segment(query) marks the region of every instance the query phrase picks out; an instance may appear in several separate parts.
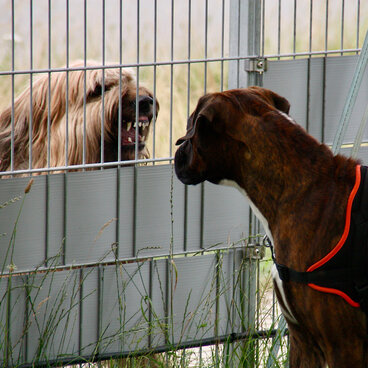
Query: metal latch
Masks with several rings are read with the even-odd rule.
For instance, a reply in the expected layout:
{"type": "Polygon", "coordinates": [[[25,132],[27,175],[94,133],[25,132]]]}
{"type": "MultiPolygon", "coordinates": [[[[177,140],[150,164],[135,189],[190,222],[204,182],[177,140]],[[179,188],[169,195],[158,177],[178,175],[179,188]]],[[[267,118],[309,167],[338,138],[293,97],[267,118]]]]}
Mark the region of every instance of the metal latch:
{"type": "Polygon", "coordinates": [[[267,59],[265,58],[256,58],[254,59],[249,59],[245,60],[245,71],[250,72],[256,72],[262,74],[266,71],[267,71],[267,59]]]}
{"type": "Polygon", "coordinates": [[[245,250],[245,258],[255,260],[259,260],[264,258],[265,256],[265,248],[264,246],[257,243],[258,244],[247,244],[245,250]]]}

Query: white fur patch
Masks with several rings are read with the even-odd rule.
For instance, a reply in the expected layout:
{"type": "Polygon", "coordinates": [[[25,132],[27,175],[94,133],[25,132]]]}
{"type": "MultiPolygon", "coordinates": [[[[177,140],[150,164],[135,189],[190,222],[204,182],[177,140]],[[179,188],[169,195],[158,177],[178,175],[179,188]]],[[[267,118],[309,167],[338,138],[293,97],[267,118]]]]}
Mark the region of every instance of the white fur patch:
{"type": "Polygon", "coordinates": [[[273,264],[271,272],[272,276],[277,288],[279,291],[283,304],[279,304],[281,308],[283,314],[289,323],[298,324],[298,322],[292,312],[286,297],[285,292],[283,287],[283,283],[279,276],[277,269],[275,264],[273,264]]]}
{"type": "Polygon", "coordinates": [[[293,124],[296,124],[295,120],[293,119],[287,114],[279,110],[278,111],[280,114],[281,115],[285,118],[290,122],[293,124]]]}
{"type": "MultiPolygon", "coordinates": [[[[242,195],[247,199],[254,213],[261,222],[263,226],[267,236],[268,236],[272,243],[274,243],[272,234],[267,220],[260,211],[250,199],[245,190],[239,186],[236,182],[229,180],[223,180],[218,183],[221,185],[233,187],[239,190],[242,195]]],[[[288,321],[295,324],[298,324],[298,322],[291,310],[285,294],[282,281],[279,276],[277,269],[275,265],[273,265],[272,270],[272,276],[279,291],[285,308],[280,305],[283,314],[288,321]]],[[[286,117],[291,120],[287,115],[282,113],[286,117]]]]}

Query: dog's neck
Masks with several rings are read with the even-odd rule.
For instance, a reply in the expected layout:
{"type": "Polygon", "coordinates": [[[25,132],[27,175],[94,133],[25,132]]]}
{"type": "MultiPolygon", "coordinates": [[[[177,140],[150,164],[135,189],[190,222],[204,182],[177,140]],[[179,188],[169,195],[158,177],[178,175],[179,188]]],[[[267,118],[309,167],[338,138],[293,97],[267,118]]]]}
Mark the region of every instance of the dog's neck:
{"type": "MultiPolygon", "coordinates": [[[[267,234],[274,243],[278,261],[303,271],[306,265],[323,256],[329,248],[333,247],[343,232],[345,216],[345,207],[340,203],[346,203],[355,181],[355,169],[357,162],[342,156],[334,156],[328,147],[318,142],[304,132],[297,126],[295,132],[288,132],[286,139],[282,142],[278,135],[279,147],[277,151],[267,149],[267,141],[264,145],[258,143],[250,147],[250,151],[255,157],[244,164],[236,175],[235,180],[225,180],[220,183],[237,187],[249,200],[253,210],[262,223],[267,234]],[[328,219],[325,223],[319,219],[328,219]],[[294,234],[299,234],[297,239],[294,234]]],[[[275,143],[272,139],[268,147],[274,147],[275,143]]]]}

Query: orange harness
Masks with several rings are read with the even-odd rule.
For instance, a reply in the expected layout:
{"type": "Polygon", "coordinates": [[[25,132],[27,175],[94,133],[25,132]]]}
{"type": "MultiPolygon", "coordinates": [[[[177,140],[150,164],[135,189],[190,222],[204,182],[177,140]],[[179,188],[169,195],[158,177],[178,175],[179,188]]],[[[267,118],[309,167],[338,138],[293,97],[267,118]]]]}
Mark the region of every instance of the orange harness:
{"type": "Polygon", "coordinates": [[[353,307],[361,307],[368,315],[368,198],[368,180],[367,175],[368,169],[364,166],[357,165],[356,170],[356,179],[355,184],[348,198],[344,231],[337,245],[324,257],[309,267],[306,272],[298,272],[278,263],[274,260],[280,277],[282,281],[293,281],[302,283],[306,283],[310,287],[321,292],[335,294],[341,297],[353,307]]]}

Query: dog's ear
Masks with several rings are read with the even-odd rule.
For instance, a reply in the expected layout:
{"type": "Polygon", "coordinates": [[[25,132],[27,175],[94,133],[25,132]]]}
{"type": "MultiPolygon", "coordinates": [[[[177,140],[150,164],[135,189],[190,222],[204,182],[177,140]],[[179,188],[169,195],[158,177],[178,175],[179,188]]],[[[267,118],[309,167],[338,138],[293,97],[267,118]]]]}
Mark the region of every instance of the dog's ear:
{"type": "Polygon", "coordinates": [[[197,133],[201,134],[201,132],[209,132],[207,129],[214,116],[214,110],[208,107],[196,114],[194,112],[189,118],[187,124],[187,131],[186,135],[182,137],[177,140],[176,145],[180,145],[186,141],[191,139],[197,133]]]}
{"type": "Polygon", "coordinates": [[[277,109],[289,115],[290,105],[289,101],[285,98],[276,93],[271,90],[264,88],[256,86],[253,86],[248,88],[250,91],[260,97],[268,103],[272,105],[277,109]]]}

